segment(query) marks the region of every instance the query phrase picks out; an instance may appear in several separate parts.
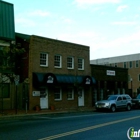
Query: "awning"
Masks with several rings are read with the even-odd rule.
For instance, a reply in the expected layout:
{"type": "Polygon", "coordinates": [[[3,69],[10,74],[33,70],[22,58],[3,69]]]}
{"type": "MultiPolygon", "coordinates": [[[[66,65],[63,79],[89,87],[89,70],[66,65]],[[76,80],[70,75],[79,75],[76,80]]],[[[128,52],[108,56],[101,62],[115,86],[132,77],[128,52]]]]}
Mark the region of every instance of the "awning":
{"type": "Polygon", "coordinates": [[[77,85],[75,84],[86,85],[91,85],[96,83],[95,79],[93,78],[95,77],[87,76],[82,76],[66,75],[55,74],[49,73],[33,73],[33,86],[36,87],[46,87],[48,85],[63,84],[63,85],[66,84],[70,84],[77,85]]]}
{"type": "Polygon", "coordinates": [[[67,75],[56,75],[56,78],[58,83],[61,83],[66,84],[64,83],[71,84],[78,83],[78,84],[82,83],[83,79],[83,76],[79,76],[67,75]]]}

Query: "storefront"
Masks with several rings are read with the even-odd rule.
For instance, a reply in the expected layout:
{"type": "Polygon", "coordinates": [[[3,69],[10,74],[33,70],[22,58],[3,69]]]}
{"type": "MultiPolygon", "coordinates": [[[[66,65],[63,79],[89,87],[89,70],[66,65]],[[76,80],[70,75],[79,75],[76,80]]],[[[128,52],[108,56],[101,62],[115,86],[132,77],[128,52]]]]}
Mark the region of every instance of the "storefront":
{"type": "Polygon", "coordinates": [[[96,84],[94,88],[93,89],[93,104],[98,100],[102,100],[106,98],[108,95],[113,94],[128,94],[128,69],[124,68],[113,67],[109,66],[99,65],[91,65],[91,71],[92,75],[96,80],[96,84]]]}
{"type": "Polygon", "coordinates": [[[76,75],[78,76],[72,75],[64,75],[49,73],[33,73],[33,89],[32,94],[33,98],[40,98],[39,102],[36,102],[36,104],[39,104],[42,110],[43,109],[67,109],[73,109],[79,107],[84,107],[91,106],[92,104],[92,98],[91,91],[92,87],[95,83],[95,79],[93,77],[89,76],[82,76],[76,75]]]}

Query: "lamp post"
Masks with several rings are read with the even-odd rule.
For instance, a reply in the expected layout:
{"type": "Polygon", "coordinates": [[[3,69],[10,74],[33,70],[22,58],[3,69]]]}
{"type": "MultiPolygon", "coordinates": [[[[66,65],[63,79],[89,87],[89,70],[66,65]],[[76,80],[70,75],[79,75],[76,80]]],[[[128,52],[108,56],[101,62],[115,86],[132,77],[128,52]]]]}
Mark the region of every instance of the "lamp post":
{"type": "Polygon", "coordinates": [[[132,78],[130,79],[131,83],[131,97],[133,92],[133,87],[132,83],[133,79],[132,78]]]}

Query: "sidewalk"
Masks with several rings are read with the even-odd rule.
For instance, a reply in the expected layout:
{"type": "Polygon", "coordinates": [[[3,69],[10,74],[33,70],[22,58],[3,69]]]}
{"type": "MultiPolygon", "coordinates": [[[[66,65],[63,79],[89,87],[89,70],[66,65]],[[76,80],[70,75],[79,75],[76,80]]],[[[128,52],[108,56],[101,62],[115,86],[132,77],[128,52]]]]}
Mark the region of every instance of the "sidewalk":
{"type": "Polygon", "coordinates": [[[88,108],[83,108],[71,109],[67,110],[69,109],[53,110],[48,109],[42,110],[26,110],[28,111],[24,110],[5,110],[2,112],[0,112],[0,120],[3,119],[14,118],[23,117],[35,115],[48,114],[52,114],[65,113],[69,113],[84,112],[92,112],[96,109],[94,107],[90,107],[88,108]]]}

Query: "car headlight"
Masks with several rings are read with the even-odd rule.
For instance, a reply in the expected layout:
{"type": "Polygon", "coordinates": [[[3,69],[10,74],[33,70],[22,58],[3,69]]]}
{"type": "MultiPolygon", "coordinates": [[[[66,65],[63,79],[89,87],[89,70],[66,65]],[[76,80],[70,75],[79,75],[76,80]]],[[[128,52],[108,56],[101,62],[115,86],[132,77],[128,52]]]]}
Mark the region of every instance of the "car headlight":
{"type": "Polygon", "coordinates": [[[111,104],[109,103],[105,103],[106,106],[109,106],[111,104]]]}

